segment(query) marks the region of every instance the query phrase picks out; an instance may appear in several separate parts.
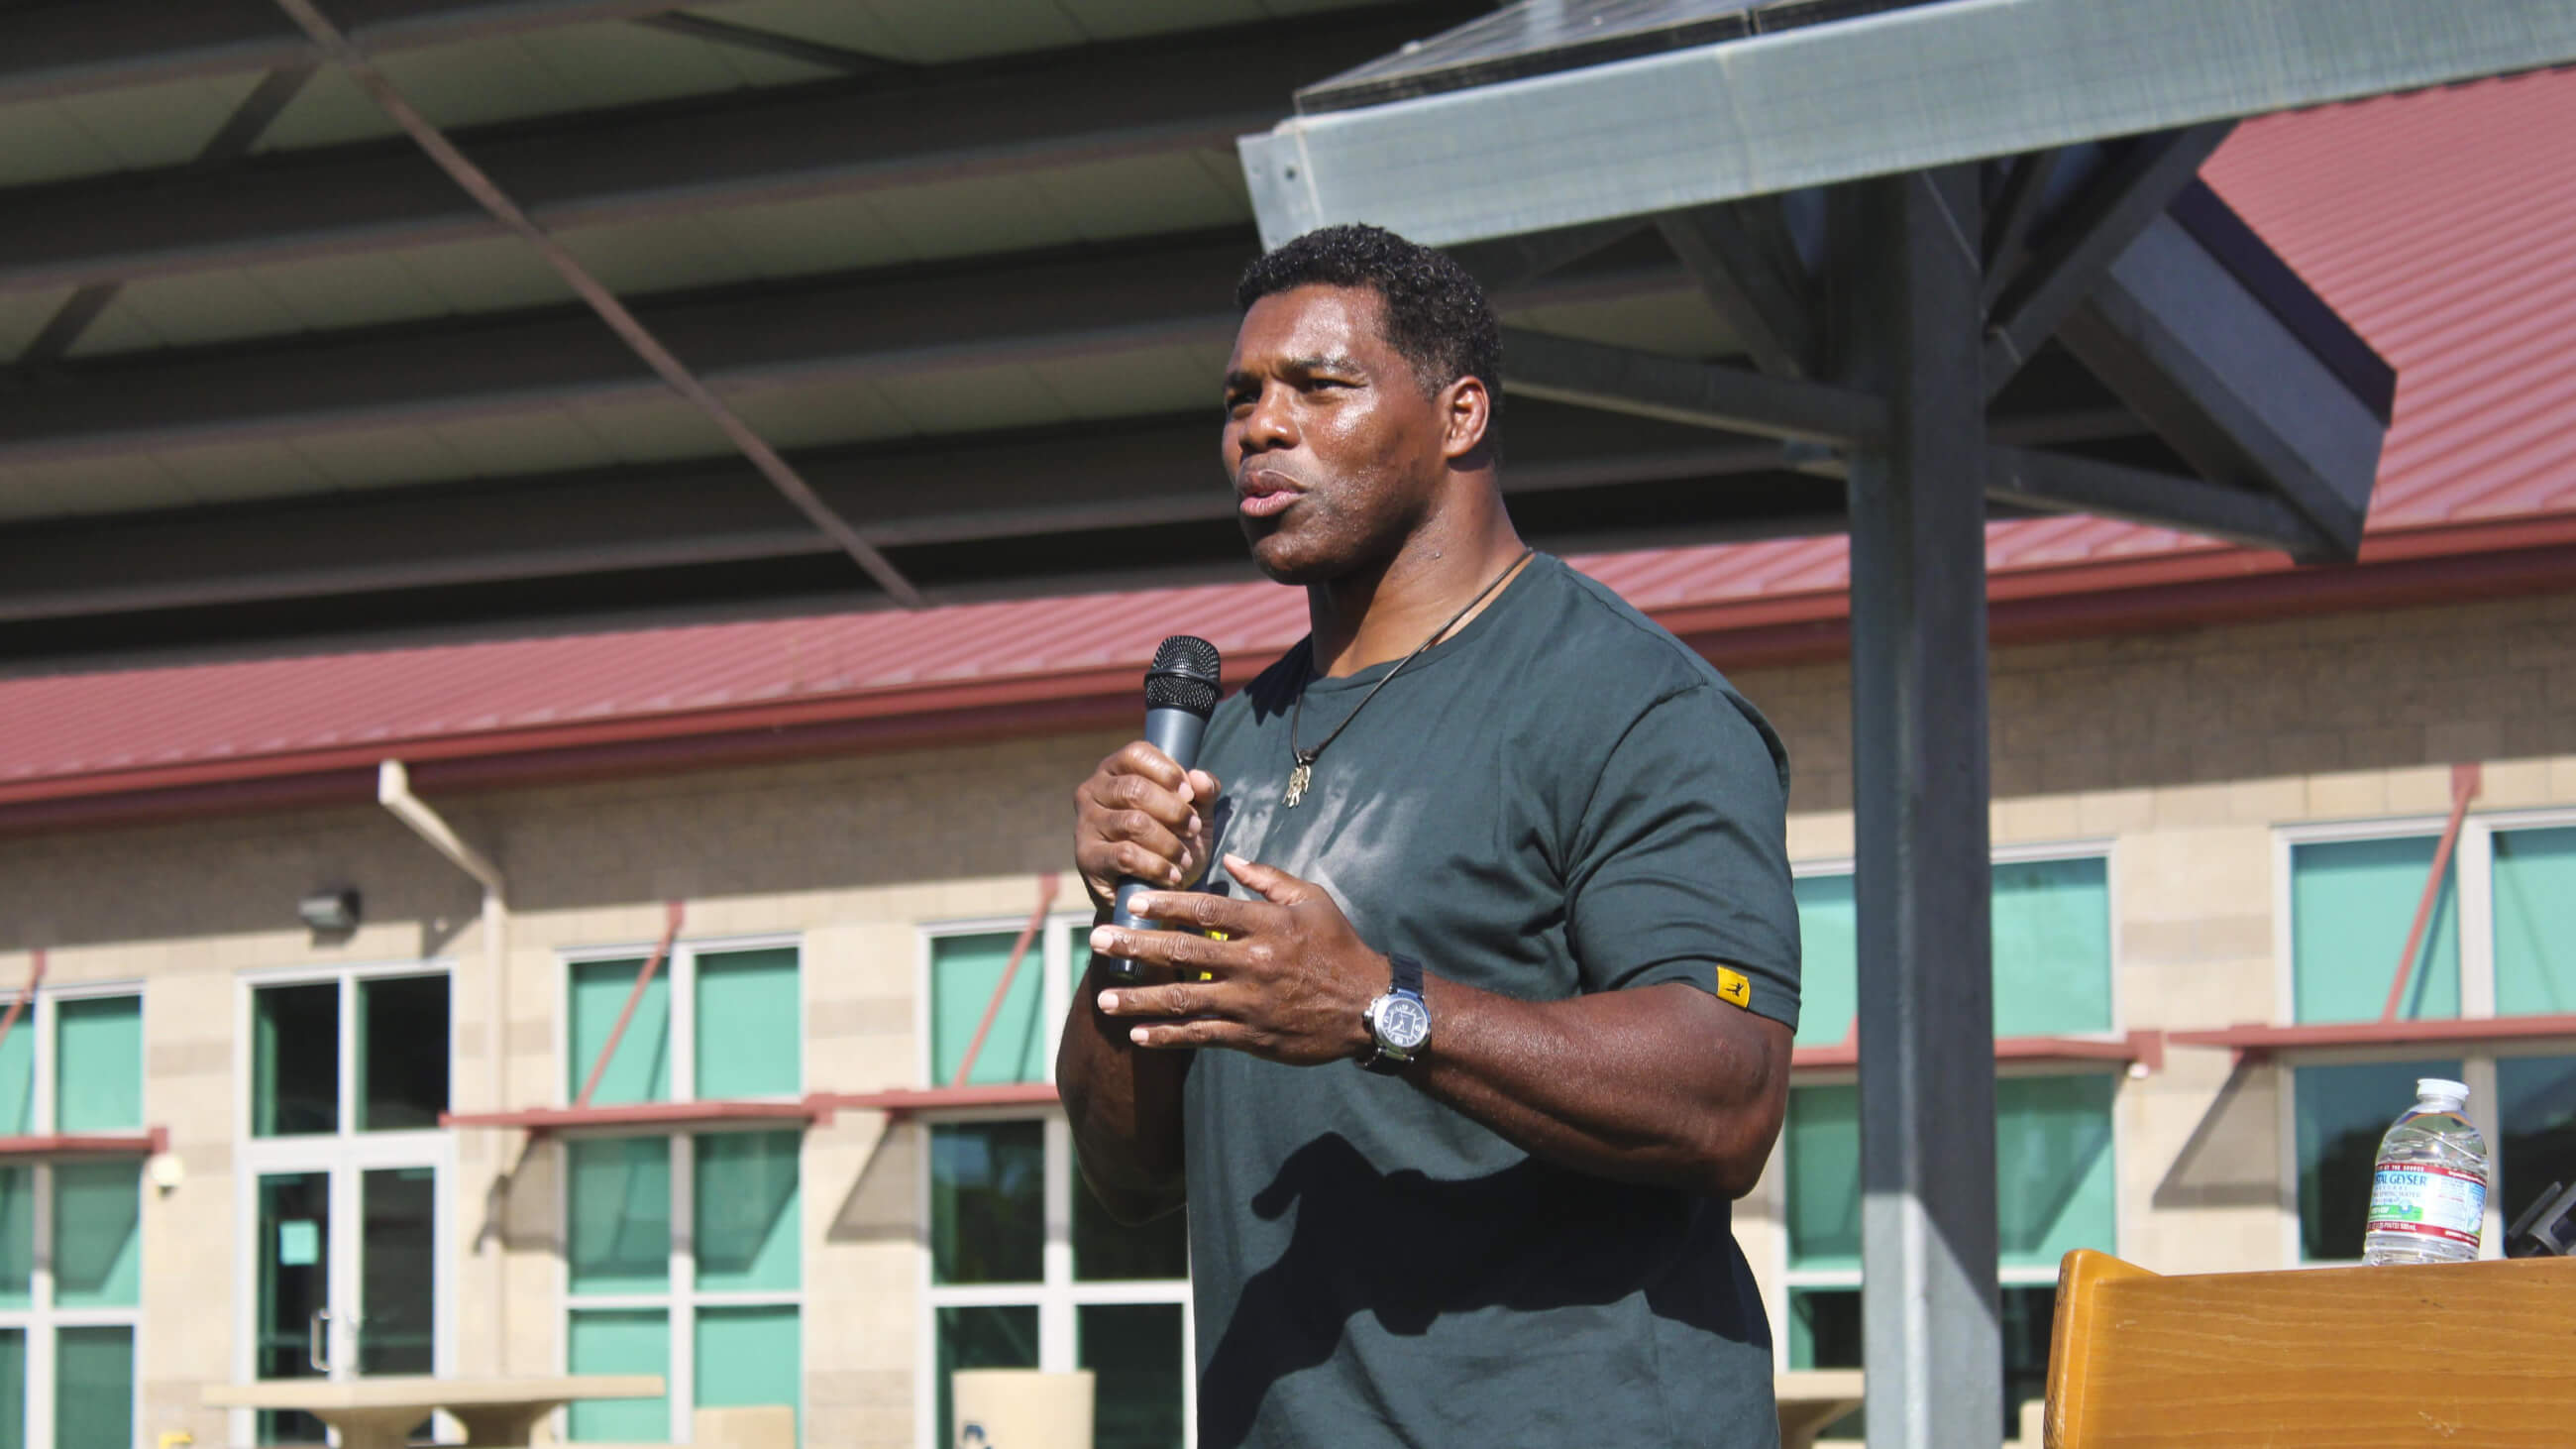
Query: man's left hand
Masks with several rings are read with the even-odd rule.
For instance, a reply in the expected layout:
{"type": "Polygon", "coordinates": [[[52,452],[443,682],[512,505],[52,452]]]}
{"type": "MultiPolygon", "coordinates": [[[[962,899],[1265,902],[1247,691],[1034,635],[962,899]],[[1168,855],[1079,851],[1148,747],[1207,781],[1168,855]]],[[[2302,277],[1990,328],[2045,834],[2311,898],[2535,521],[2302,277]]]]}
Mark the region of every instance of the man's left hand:
{"type": "Polygon", "coordinates": [[[1248,898],[1177,892],[1144,892],[1131,899],[1135,914],[1184,929],[1131,931],[1102,925],[1090,934],[1094,951],[1169,970],[1177,978],[1167,984],[1112,987],[1097,997],[1103,1016],[1134,1019],[1129,1039],[1150,1048],[1222,1047],[1293,1065],[1315,1065],[1362,1055],[1372,1045],[1363,1013],[1390,982],[1390,961],[1362,941],[1328,891],[1275,869],[1228,855],[1223,864],[1253,895],[1248,898]],[[1221,941],[1193,932],[1223,932],[1221,941]]]}

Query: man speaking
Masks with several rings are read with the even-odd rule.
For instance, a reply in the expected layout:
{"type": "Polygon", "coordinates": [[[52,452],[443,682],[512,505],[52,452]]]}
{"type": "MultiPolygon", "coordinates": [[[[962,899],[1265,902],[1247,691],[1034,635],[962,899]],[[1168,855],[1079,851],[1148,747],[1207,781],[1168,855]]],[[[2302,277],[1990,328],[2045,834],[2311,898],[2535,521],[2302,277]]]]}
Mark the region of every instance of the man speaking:
{"type": "Polygon", "coordinates": [[[1140,741],[1112,754],[1077,791],[1076,862],[1104,922],[1062,1038],[1057,1074],[1085,1178],[1114,1215],[1138,1221],[1188,1205],[1195,1298],[1200,1446],[1774,1445],[1777,1435],[1766,1319],[1730,1225],[1730,1202],[1753,1187],[1782,1123],[1800,978],[1797,928],[1784,847],[1786,760],[1774,732],[1712,667],[1601,585],[1521,544],[1498,486],[1499,325],[1476,284],[1450,259],[1373,227],[1337,227],[1302,237],[1252,263],[1238,288],[1243,317],[1224,383],[1223,459],[1257,565],[1308,596],[1310,636],[1215,711],[1193,771],[1140,741]],[[1130,905],[1159,930],[1106,925],[1122,877],[1150,884],[1130,905]],[[1138,963],[1133,984],[1097,968],[1102,957],[1138,963]]]}

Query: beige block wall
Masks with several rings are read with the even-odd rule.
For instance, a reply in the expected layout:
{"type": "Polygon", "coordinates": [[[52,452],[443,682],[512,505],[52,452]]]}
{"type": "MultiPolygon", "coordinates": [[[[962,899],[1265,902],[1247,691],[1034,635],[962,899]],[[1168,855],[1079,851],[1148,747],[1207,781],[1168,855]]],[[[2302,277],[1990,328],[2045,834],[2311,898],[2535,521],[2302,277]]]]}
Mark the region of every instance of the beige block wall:
{"type": "MultiPolygon", "coordinates": [[[[380,809],[355,807],[0,841],[0,980],[23,970],[27,947],[50,946],[57,980],[146,980],[147,1114],[170,1127],[188,1178],[146,1206],[145,1436],[181,1429],[218,1443],[226,1426],[195,1404],[200,1385],[233,1376],[241,973],[284,966],[446,959],[456,972],[459,1109],[559,1101],[560,952],[656,940],[668,897],[686,900],[688,938],[795,933],[805,945],[808,1087],[846,1091],[919,1083],[919,928],[932,922],[1025,916],[1040,872],[1063,866],[1071,787],[1117,739],[1104,734],[432,801],[509,877],[499,1080],[478,888],[380,809]],[[365,892],[366,925],[346,942],[315,942],[293,920],[298,894],[345,883],[365,892]]],[[[2576,804],[2576,595],[2001,650],[1994,656],[1995,843],[2108,842],[2113,855],[2118,1003],[2124,1026],[2184,1027],[2266,1019],[2274,1012],[2275,827],[2293,822],[2440,811],[2452,758],[2489,760],[2486,808],[2576,804]]],[[[816,1443],[915,1443],[921,1129],[848,1112],[810,1134],[805,1161],[807,1424],[816,1443]]],[[[2272,1266],[2286,1241],[2274,1072],[2178,1049],[2161,1073],[2125,1086],[2118,1110],[2122,1251],[2164,1271],[2272,1266]]],[[[460,1370],[551,1370],[561,1355],[560,1154],[501,1132],[460,1133],[453,1196],[460,1370]]],[[[1743,672],[1738,681],[1783,730],[1798,768],[1789,840],[1799,860],[1852,852],[1849,700],[1840,663],[1743,672]]],[[[1775,1171],[1739,1214],[1748,1254],[1769,1283],[1783,1256],[1775,1171]]]]}

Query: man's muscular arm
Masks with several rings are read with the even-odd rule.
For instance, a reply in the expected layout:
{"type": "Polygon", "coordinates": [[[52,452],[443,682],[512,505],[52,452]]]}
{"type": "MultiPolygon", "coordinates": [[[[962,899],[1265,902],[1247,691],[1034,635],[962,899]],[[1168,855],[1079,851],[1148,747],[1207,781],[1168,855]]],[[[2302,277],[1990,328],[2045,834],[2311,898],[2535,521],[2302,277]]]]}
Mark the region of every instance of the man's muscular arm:
{"type": "MultiPolygon", "coordinates": [[[[1103,974],[1086,968],[1061,1035],[1055,1074],[1083,1175],[1112,1216],[1130,1223],[1154,1218],[1180,1205],[1184,1197],[1180,1091],[1191,1059],[1187,1054],[1139,1050],[1121,1023],[1102,1017],[1097,1005],[1103,974]]],[[[1192,877],[1206,853],[1205,823],[1195,804],[1217,799],[1218,783],[1203,771],[1184,772],[1162,753],[1139,741],[1111,754],[1076,792],[1076,865],[1096,908],[1095,926],[1107,921],[1117,882],[1122,876],[1176,887],[1192,877]]]]}
{"type": "MultiPolygon", "coordinates": [[[[1781,1023],[1740,1009],[1678,982],[1539,1003],[1503,996],[1440,978],[1438,962],[1427,960],[1425,993],[1435,1026],[1428,1053],[1403,1071],[1417,1086],[1544,1160],[1614,1179],[1653,1183],[1716,1196],[1740,1197],[1754,1185],[1777,1137],[1785,1107],[1792,1032],[1781,1023]]],[[[1189,934],[1094,928],[1094,947],[1162,966],[1214,973],[1216,980],[1093,988],[1099,1016],[1126,1022],[1129,1043],[1150,1050],[1221,1046],[1293,1064],[1318,1065],[1363,1055],[1371,1044],[1363,1019],[1366,1004],[1388,986],[1388,959],[1361,941],[1328,893],[1273,869],[1229,858],[1225,865],[1259,900],[1156,891],[1132,903],[1141,915],[1230,933],[1222,943],[1189,934]]]]}

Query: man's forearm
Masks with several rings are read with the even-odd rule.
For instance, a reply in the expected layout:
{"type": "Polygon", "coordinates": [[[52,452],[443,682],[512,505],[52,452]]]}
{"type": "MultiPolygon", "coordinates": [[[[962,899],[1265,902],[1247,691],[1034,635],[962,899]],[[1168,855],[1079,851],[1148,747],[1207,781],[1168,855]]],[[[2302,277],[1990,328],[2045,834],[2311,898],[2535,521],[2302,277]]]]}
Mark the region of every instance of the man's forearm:
{"type": "Polygon", "coordinates": [[[1082,1173],[1113,1216],[1132,1223],[1160,1215],[1183,1202],[1182,1088],[1192,1057],[1187,1053],[1140,1050],[1127,1039],[1127,1024],[1098,1013],[1099,977],[1086,969],[1076,991],[1061,1036],[1056,1073],[1082,1173]]]}
{"type": "Polygon", "coordinates": [[[1692,986],[1674,983],[1544,1002],[1525,1001],[1441,980],[1434,973],[1425,984],[1435,1030],[1426,1057],[1404,1070],[1420,1088],[1544,1160],[1613,1179],[1651,1183],[1732,1198],[1751,1190],[1776,1140],[1785,1106],[1791,1033],[1780,1023],[1737,1009],[1692,986]]]}

